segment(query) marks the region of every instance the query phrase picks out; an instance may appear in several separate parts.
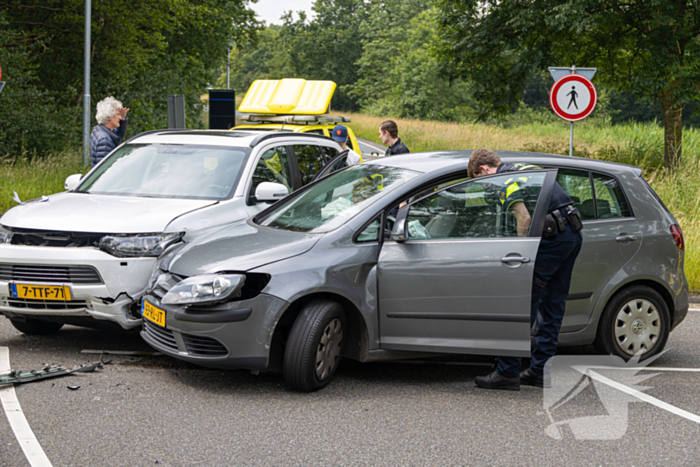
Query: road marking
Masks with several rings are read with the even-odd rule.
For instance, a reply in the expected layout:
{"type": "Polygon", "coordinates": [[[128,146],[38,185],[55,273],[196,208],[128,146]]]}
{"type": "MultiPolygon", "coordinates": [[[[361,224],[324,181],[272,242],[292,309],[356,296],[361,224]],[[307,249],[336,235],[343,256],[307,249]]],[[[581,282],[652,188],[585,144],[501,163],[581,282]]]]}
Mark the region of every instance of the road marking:
{"type": "Polygon", "coordinates": [[[382,154],[386,151],[387,148],[379,145],[370,141],[363,139],[357,138],[359,144],[365,145],[373,149],[374,150],[379,151],[381,155],[382,154]]]}
{"type": "Polygon", "coordinates": [[[575,368],[579,371],[602,383],[619,390],[636,398],[643,401],[693,422],[700,424],[700,416],[694,414],[666,403],[649,395],[607,378],[593,371],[588,367],[582,368],[575,368]]]}
{"type": "Polygon", "coordinates": [[[647,371],[658,371],[681,372],[700,372],[700,369],[696,368],[682,368],[660,367],[624,367],[602,366],[587,366],[584,368],[591,369],[620,370],[647,371]]]}
{"type": "MultiPolygon", "coordinates": [[[[14,386],[10,386],[0,389],[0,401],[5,412],[11,428],[31,467],[51,467],[52,465],[35,436],[25,417],[17,398],[14,386]]],[[[0,347],[0,374],[9,373],[11,369],[9,355],[9,349],[6,347],[0,347]]]]}

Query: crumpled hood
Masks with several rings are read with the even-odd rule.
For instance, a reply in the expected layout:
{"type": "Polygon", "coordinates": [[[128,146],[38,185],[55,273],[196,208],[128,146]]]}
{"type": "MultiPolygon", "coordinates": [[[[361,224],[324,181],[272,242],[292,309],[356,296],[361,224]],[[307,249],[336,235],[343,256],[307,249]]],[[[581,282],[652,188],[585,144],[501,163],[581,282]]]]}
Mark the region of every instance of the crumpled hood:
{"type": "Polygon", "coordinates": [[[5,213],[0,220],[0,224],[17,228],[60,231],[111,233],[149,233],[162,232],[173,219],[191,211],[217,203],[211,200],[193,200],[100,195],[66,192],[49,196],[47,201],[33,201],[27,204],[16,206],[5,213]]]}
{"type": "Polygon", "coordinates": [[[274,262],[302,254],[311,249],[322,235],[310,234],[263,228],[259,228],[249,220],[220,230],[189,245],[176,252],[172,258],[165,258],[163,264],[170,272],[185,276],[190,276],[227,271],[247,271],[274,262]]]}

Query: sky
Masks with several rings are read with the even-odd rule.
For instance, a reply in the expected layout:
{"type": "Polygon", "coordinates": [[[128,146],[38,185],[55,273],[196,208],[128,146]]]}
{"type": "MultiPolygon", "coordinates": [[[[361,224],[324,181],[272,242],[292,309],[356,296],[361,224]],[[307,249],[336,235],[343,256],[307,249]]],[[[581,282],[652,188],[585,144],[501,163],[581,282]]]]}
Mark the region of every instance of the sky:
{"type": "Polygon", "coordinates": [[[264,20],[268,24],[281,24],[279,17],[286,11],[291,10],[295,12],[301,10],[306,11],[307,17],[311,17],[313,0],[258,0],[256,4],[251,4],[252,9],[257,13],[260,18],[264,20]]]}

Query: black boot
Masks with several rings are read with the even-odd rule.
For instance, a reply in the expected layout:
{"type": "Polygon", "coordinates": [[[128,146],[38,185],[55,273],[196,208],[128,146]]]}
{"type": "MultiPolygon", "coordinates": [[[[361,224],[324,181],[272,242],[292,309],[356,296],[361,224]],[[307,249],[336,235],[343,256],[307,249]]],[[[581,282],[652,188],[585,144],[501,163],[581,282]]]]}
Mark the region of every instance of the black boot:
{"type": "Polygon", "coordinates": [[[520,383],[524,385],[537,386],[535,387],[544,388],[544,378],[543,374],[539,374],[530,368],[525,369],[520,375],[520,383]]]}
{"type": "Polygon", "coordinates": [[[475,379],[476,385],[483,388],[489,389],[520,390],[520,380],[518,377],[512,378],[507,378],[502,376],[495,371],[485,376],[480,376],[475,379]]]}

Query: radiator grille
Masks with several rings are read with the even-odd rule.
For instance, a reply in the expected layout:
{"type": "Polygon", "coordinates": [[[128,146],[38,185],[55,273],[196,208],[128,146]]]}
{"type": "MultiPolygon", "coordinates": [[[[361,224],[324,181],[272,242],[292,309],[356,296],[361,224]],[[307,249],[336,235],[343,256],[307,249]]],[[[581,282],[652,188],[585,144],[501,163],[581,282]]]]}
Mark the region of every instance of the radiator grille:
{"type": "Polygon", "coordinates": [[[0,280],[7,281],[51,283],[54,282],[80,284],[104,284],[96,269],[90,266],[52,266],[12,264],[0,263],[0,280]]]}
{"type": "Polygon", "coordinates": [[[9,306],[15,308],[42,310],[70,310],[83,309],[87,307],[87,302],[81,300],[63,301],[41,300],[18,298],[8,298],[7,301],[9,306]]]}

